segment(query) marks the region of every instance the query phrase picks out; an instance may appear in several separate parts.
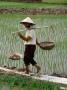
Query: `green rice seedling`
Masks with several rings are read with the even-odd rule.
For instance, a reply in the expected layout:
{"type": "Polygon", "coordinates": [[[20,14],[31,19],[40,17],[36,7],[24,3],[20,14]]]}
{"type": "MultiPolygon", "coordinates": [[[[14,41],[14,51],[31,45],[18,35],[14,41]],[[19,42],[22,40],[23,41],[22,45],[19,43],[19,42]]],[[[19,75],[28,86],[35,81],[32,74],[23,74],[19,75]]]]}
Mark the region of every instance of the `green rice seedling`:
{"type": "MultiPolygon", "coordinates": [[[[67,50],[67,39],[66,41],[67,35],[67,16],[61,15],[41,15],[43,16],[39,15],[35,15],[35,16],[30,15],[36,23],[36,25],[41,27],[40,29],[36,29],[36,34],[39,41],[39,42],[42,41],[52,41],[56,44],[55,45],[54,49],[53,49],[49,51],[40,49],[41,48],[37,47],[35,55],[35,59],[40,65],[42,69],[41,68],[41,73],[44,74],[50,74],[54,73],[65,74],[66,76],[67,72],[67,62],[66,58],[67,60],[67,54],[66,56],[67,50]],[[43,28],[44,26],[48,26],[48,28],[43,28]]],[[[4,65],[8,66],[9,65],[10,67],[15,66],[18,68],[25,66],[24,65],[22,58],[20,61],[9,61],[8,57],[7,57],[10,53],[14,52],[18,52],[22,54],[24,53],[24,45],[22,41],[15,35],[10,34],[18,30],[19,21],[21,21],[25,16],[26,18],[26,16],[19,14],[0,14],[0,65],[4,65]]],[[[35,69],[32,70],[35,72],[35,69]]]]}

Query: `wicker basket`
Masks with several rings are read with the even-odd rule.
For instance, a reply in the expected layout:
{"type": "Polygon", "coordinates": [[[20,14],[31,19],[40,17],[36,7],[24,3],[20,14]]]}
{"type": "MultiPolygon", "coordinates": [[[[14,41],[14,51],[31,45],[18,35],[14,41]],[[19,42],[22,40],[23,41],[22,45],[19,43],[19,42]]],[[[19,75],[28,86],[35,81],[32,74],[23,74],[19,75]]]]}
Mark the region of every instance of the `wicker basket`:
{"type": "Polygon", "coordinates": [[[50,50],[54,48],[55,46],[54,42],[50,42],[46,41],[44,42],[40,42],[40,48],[44,50],[50,50]]]}

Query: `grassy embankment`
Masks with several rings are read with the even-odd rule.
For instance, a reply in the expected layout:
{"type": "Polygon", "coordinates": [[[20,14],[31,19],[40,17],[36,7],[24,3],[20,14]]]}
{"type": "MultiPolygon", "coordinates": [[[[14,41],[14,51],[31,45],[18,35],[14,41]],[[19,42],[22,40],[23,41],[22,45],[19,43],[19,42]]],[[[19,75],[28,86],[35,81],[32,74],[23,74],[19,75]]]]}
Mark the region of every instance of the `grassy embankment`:
{"type": "Polygon", "coordinates": [[[22,3],[18,2],[20,3],[14,2],[8,2],[0,1],[0,8],[52,8],[66,6],[62,3],[63,4],[59,4],[57,3],[58,4],[46,3],[48,4],[44,3],[22,3]]]}
{"type": "MultiPolygon", "coordinates": [[[[22,76],[24,77],[16,75],[9,75],[3,74],[5,75],[1,74],[0,77],[0,85],[5,84],[3,85],[7,84],[12,87],[12,86],[15,87],[13,86],[18,87],[16,86],[24,88],[21,90],[60,90],[59,87],[60,86],[54,83],[52,83],[45,81],[41,81],[32,79],[29,77],[22,76]]],[[[5,87],[5,89],[6,89],[6,88],[5,87]]]]}
{"type": "Polygon", "coordinates": [[[50,4],[50,3],[57,4],[67,4],[67,0],[42,0],[42,1],[47,3],[50,4]]]}
{"type": "MultiPolygon", "coordinates": [[[[51,3],[54,4],[67,4],[67,0],[43,0],[41,1],[49,4],[51,3]]],[[[10,2],[14,1],[12,2],[16,1],[14,2],[21,2],[19,1],[23,2],[23,0],[10,0],[10,2]]],[[[9,3],[9,0],[0,0],[1,1],[8,1],[9,3]]]]}

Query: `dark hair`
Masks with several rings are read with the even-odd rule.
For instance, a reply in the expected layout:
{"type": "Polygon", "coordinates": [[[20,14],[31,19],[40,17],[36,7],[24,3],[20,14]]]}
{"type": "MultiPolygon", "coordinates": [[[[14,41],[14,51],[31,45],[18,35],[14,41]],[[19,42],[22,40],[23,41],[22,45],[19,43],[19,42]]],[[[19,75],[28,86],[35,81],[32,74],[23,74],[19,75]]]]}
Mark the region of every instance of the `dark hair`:
{"type": "Polygon", "coordinates": [[[28,23],[30,25],[34,25],[36,24],[25,22],[20,22],[20,24],[24,24],[28,23]]]}
{"type": "Polygon", "coordinates": [[[25,22],[21,22],[19,23],[25,25],[27,23],[27,26],[26,27],[30,28],[30,27],[34,25],[34,24],[25,22]]]}

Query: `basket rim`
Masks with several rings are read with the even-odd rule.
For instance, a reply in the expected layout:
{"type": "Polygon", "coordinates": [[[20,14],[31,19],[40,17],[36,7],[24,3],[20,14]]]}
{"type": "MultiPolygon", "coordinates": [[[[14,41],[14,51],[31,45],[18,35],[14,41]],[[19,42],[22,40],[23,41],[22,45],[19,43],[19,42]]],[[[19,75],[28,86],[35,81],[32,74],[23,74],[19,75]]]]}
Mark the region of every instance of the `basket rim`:
{"type": "Polygon", "coordinates": [[[55,44],[54,42],[50,42],[46,41],[44,42],[40,42],[40,48],[44,50],[50,50],[54,48],[55,44]],[[44,46],[41,45],[42,43],[47,44],[49,44],[44,46]]]}

